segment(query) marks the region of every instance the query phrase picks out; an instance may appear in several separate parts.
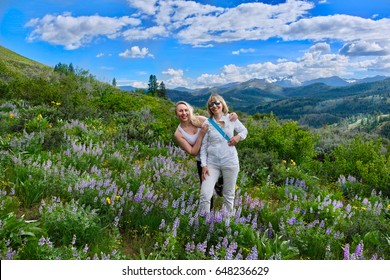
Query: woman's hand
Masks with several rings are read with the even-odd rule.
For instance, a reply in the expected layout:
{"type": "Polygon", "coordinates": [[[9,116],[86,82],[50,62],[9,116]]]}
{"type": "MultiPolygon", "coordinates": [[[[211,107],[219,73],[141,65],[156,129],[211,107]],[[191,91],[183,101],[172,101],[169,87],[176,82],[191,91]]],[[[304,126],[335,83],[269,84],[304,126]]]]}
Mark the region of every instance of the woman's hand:
{"type": "Polygon", "coordinates": [[[208,130],[209,127],[208,124],[202,124],[201,130],[200,133],[203,137],[204,136],[208,130]]]}
{"type": "Polygon", "coordinates": [[[207,166],[203,166],[205,167],[202,167],[202,180],[203,182],[206,178],[206,175],[209,175],[209,171],[207,166]]]}
{"type": "Polygon", "coordinates": [[[241,137],[238,135],[236,135],[231,138],[230,139],[228,143],[229,146],[234,146],[240,141],[241,137]]]}
{"type": "Polygon", "coordinates": [[[229,119],[229,120],[233,122],[237,120],[238,119],[238,115],[234,112],[232,112],[231,114],[230,112],[229,119]]]}

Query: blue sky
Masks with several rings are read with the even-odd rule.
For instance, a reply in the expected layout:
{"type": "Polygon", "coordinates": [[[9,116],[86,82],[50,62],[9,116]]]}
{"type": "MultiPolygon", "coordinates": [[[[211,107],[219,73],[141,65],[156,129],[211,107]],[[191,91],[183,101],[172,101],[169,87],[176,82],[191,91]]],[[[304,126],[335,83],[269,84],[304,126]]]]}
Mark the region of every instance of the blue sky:
{"type": "Polygon", "coordinates": [[[271,80],[276,77],[288,77],[297,85],[307,80],[335,75],[348,79],[362,78],[378,75],[390,76],[390,0],[367,0],[263,1],[207,0],[197,1],[169,0],[97,0],[93,1],[59,0],[20,0],[16,1],[0,0],[0,44],[24,56],[50,66],[60,63],[71,63],[76,67],[87,70],[98,79],[110,83],[114,77],[119,85],[128,85],[145,88],[152,73],[160,81],[164,81],[167,88],[183,87],[192,88],[206,87],[233,82],[241,82],[255,78],[271,80]]]}

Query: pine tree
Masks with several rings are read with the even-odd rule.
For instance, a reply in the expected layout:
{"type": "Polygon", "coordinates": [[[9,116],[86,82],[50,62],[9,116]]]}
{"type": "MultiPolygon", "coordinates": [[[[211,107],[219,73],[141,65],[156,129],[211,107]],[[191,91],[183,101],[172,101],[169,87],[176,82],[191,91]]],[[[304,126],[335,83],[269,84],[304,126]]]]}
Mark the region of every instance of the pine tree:
{"type": "Polygon", "coordinates": [[[163,98],[167,98],[166,88],[164,82],[162,81],[159,85],[158,91],[157,92],[157,96],[163,98]]]}
{"type": "Polygon", "coordinates": [[[158,87],[157,80],[156,76],[154,75],[150,75],[149,79],[148,88],[148,94],[151,94],[152,96],[156,96],[158,87]]]}
{"type": "Polygon", "coordinates": [[[112,84],[115,88],[117,85],[116,79],[114,78],[113,77],[112,84]]]}
{"type": "Polygon", "coordinates": [[[68,73],[71,74],[75,74],[75,70],[73,65],[74,64],[70,63],[68,69],[68,73]]]}

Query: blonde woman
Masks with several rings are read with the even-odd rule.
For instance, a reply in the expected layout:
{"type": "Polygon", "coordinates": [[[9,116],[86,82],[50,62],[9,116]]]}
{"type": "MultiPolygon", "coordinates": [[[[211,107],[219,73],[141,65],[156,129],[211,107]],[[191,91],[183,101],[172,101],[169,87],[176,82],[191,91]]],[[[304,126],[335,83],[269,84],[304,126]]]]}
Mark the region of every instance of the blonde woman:
{"type": "Polygon", "coordinates": [[[210,212],[210,207],[214,186],[221,174],[223,178],[223,195],[224,199],[223,206],[228,212],[233,213],[235,194],[235,188],[239,170],[239,163],[238,154],[235,145],[240,141],[245,139],[248,132],[246,128],[238,119],[233,122],[228,118],[228,107],[224,99],[219,94],[212,94],[208,100],[207,104],[207,108],[210,115],[210,119],[205,120],[204,125],[208,125],[209,129],[203,137],[200,153],[202,172],[202,180],[200,200],[200,212],[204,214],[210,212]]]}
{"type": "MultiPolygon", "coordinates": [[[[180,147],[189,154],[196,157],[197,161],[197,166],[200,183],[201,179],[202,171],[199,153],[203,138],[209,127],[205,122],[207,118],[203,116],[194,115],[194,110],[191,105],[184,101],[177,102],[175,107],[176,115],[180,123],[179,124],[174,134],[174,138],[180,147]]],[[[222,183],[220,184],[215,184],[217,194],[222,195],[222,183]]],[[[237,113],[232,113],[229,117],[231,121],[235,121],[237,118],[237,113]]]]}

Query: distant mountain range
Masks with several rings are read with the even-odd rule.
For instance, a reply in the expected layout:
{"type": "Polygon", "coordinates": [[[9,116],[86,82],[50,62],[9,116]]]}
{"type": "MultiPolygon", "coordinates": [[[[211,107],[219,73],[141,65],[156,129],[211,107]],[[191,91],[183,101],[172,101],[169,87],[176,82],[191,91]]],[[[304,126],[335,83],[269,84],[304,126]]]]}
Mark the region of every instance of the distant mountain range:
{"type": "MultiPolygon", "coordinates": [[[[367,83],[385,80],[390,77],[377,75],[377,76],[360,79],[344,79],[337,76],[333,76],[325,78],[319,78],[303,82],[303,83],[298,82],[292,77],[274,77],[263,79],[254,79],[243,83],[253,82],[254,81],[258,83],[267,83],[277,85],[281,87],[296,87],[305,86],[318,83],[322,83],[329,86],[347,86],[356,84],[367,83]]],[[[183,87],[177,87],[172,90],[189,92],[193,93],[205,91],[205,88],[199,89],[190,89],[183,87]]],[[[241,84],[238,82],[234,82],[216,87],[222,89],[232,87],[241,84]]]]}
{"type": "MultiPolygon", "coordinates": [[[[194,90],[185,88],[167,89],[167,97],[174,102],[184,100],[197,107],[204,108],[211,93],[221,94],[227,102],[231,111],[242,112],[250,114],[266,114],[273,113],[280,119],[289,119],[298,120],[300,123],[316,127],[326,124],[333,124],[343,119],[363,114],[380,115],[390,115],[390,78],[382,76],[375,77],[358,80],[344,80],[338,77],[332,77],[313,80],[300,86],[291,86],[294,81],[293,77],[261,79],[254,79],[240,83],[235,82],[219,86],[194,90]]],[[[0,85],[19,79],[40,79],[52,73],[53,68],[36,62],[20,55],[10,50],[0,46],[0,85]]],[[[130,86],[119,88],[129,91],[140,90],[130,86]]]]}
{"type": "Polygon", "coordinates": [[[217,93],[223,96],[232,110],[244,112],[249,114],[262,113],[274,113],[278,118],[299,120],[303,124],[318,126],[337,122],[343,118],[357,114],[390,113],[390,77],[377,76],[358,80],[345,80],[339,77],[322,78],[306,82],[300,86],[286,86],[288,79],[254,79],[240,83],[233,83],[221,86],[193,90],[184,88],[167,89],[167,97],[174,101],[184,100],[197,107],[204,108],[209,97],[212,93],[217,93]]]}

